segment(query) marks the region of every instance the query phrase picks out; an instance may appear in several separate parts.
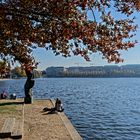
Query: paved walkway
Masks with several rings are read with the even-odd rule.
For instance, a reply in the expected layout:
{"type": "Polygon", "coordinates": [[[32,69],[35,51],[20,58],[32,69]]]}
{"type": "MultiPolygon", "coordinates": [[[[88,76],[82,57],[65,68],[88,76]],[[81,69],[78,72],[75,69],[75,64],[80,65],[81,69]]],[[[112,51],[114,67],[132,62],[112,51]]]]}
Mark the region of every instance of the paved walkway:
{"type": "MultiPolygon", "coordinates": [[[[53,107],[53,104],[51,100],[34,100],[32,104],[24,104],[26,105],[18,104],[14,105],[14,109],[13,114],[11,110],[10,116],[14,116],[22,121],[23,119],[24,121],[24,135],[22,139],[23,140],[82,140],[82,139],[70,122],[67,118],[64,113],[47,114],[47,112],[43,112],[43,108],[46,107],[53,107]]],[[[8,109],[6,114],[4,116],[0,111],[0,122],[4,120],[3,116],[4,117],[9,116],[8,114],[8,110],[11,108],[13,108],[13,105],[8,104],[3,106],[1,104],[0,108],[0,110],[2,106],[3,110],[5,106],[6,110],[8,105],[8,109]]],[[[0,130],[2,126],[2,123],[0,123],[0,130]]],[[[7,102],[12,102],[11,100],[7,100],[7,102]]],[[[19,102],[19,100],[16,100],[16,102],[19,102]]],[[[0,104],[1,102],[3,100],[0,100],[0,104]]]]}
{"type": "Polygon", "coordinates": [[[37,100],[39,101],[34,101],[33,104],[26,104],[24,108],[24,128],[24,136],[23,140],[57,140],[55,139],[62,140],[71,140],[71,138],[59,115],[57,114],[47,114],[46,112],[42,112],[42,109],[47,106],[48,107],[52,107],[52,102],[51,104],[50,100],[45,100],[41,101],[37,100]]]}

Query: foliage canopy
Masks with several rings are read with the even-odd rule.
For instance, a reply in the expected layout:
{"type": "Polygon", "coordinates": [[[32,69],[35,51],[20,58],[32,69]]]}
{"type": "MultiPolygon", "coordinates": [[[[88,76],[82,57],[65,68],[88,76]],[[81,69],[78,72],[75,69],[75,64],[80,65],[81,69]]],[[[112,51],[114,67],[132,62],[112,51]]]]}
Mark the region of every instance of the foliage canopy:
{"type": "Polygon", "coordinates": [[[136,11],[140,10],[140,0],[1,0],[0,7],[0,57],[4,60],[9,60],[13,62],[18,61],[22,63],[28,63],[34,59],[32,55],[32,50],[37,47],[44,47],[47,49],[51,49],[56,55],[61,54],[65,57],[71,56],[72,54],[76,55],[80,55],[88,61],[90,53],[100,52],[104,58],[105,58],[110,62],[119,62],[123,60],[120,57],[119,50],[126,50],[134,46],[136,42],[130,40],[133,36],[137,26],[134,23],[134,18],[130,18],[131,14],[136,11]],[[116,12],[124,14],[126,18],[118,19],[112,16],[113,9],[116,12]],[[93,19],[89,19],[89,14],[93,16],[93,19]]]}
{"type": "Polygon", "coordinates": [[[0,62],[0,78],[4,76],[8,73],[9,73],[10,69],[10,66],[5,63],[7,62],[1,61],[0,62]]]}

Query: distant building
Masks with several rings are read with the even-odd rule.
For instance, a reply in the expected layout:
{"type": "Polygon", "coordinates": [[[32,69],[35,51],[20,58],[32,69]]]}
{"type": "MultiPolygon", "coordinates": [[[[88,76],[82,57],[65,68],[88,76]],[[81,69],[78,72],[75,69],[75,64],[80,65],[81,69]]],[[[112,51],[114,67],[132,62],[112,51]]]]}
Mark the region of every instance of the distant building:
{"type": "Polygon", "coordinates": [[[51,67],[47,68],[45,72],[46,72],[46,76],[49,77],[140,77],[140,65],[125,65],[121,66],[112,65],[108,66],[99,66],[83,67],[71,67],[67,68],[61,67],[51,67]]]}
{"type": "Polygon", "coordinates": [[[46,69],[46,75],[47,77],[51,77],[55,76],[56,77],[60,77],[64,76],[64,72],[66,71],[66,68],[62,67],[50,67],[46,69]]]}

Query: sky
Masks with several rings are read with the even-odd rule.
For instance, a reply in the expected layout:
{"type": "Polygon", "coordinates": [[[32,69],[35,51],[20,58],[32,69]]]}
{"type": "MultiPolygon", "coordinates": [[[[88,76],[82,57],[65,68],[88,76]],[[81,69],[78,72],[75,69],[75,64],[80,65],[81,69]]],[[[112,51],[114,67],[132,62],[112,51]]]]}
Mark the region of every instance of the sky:
{"type": "MultiPolygon", "coordinates": [[[[107,60],[103,59],[102,60],[102,55],[98,54],[100,53],[95,53],[90,56],[91,61],[89,62],[88,62],[83,58],[79,56],[72,56],[67,58],[60,56],[62,55],[55,56],[52,51],[45,51],[47,50],[43,48],[39,48],[35,50],[34,49],[33,55],[34,55],[37,62],[40,62],[37,69],[40,70],[44,70],[48,67],[54,66],[53,67],[61,66],[65,67],[78,66],[96,66],[113,65],[118,65],[135,64],[140,64],[140,13],[136,13],[138,14],[135,14],[136,18],[136,22],[138,25],[139,26],[137,30],[136,35],[133,39],[133,40],[137,40],[139,42],[134,46],[136,47],[128,49],[128,51],[121,51],[121,58],[123,58],[125,62],[117,64],[113,63],[108,63],[107,60]]],[[[118,16],[115,12],[114,15],[114,16],[118,16]]]]}

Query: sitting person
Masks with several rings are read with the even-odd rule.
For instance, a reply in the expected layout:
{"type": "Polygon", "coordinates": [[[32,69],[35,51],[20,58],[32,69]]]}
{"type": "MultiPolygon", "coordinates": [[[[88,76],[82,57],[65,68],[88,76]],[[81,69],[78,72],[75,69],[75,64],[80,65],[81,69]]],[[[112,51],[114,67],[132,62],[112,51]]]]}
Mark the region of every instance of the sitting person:
{"type": "Polygon", "coordinates": [[[16,94],[14,93],[10,95],[10,99],[16,100],[16,94]]]}
{"type": "Polygon", "coordinates": [[[59,112],[63,112],[64,110],[63,106],[61,102],[62,101],[57,98],[55,103],[55,107],[51,108],[47,108],[46,106],[43,110],[44,111],[50,111],[50,113],[52,113],[56,111],[59,112]]]}
{"type": "Polygon", "coordinates": [[[6,99],[8,96],[6,91],[3,91],[3,93],[1,93],[1,99],[6,99]]]}
{"type": "Polygon", "coordinates": [[[61,99],[60,101],[57,97],[56,101],[55,106],[56,111],[61,112],[65,111],[64,110],[63,105],[61,101],[61,99]]]}

